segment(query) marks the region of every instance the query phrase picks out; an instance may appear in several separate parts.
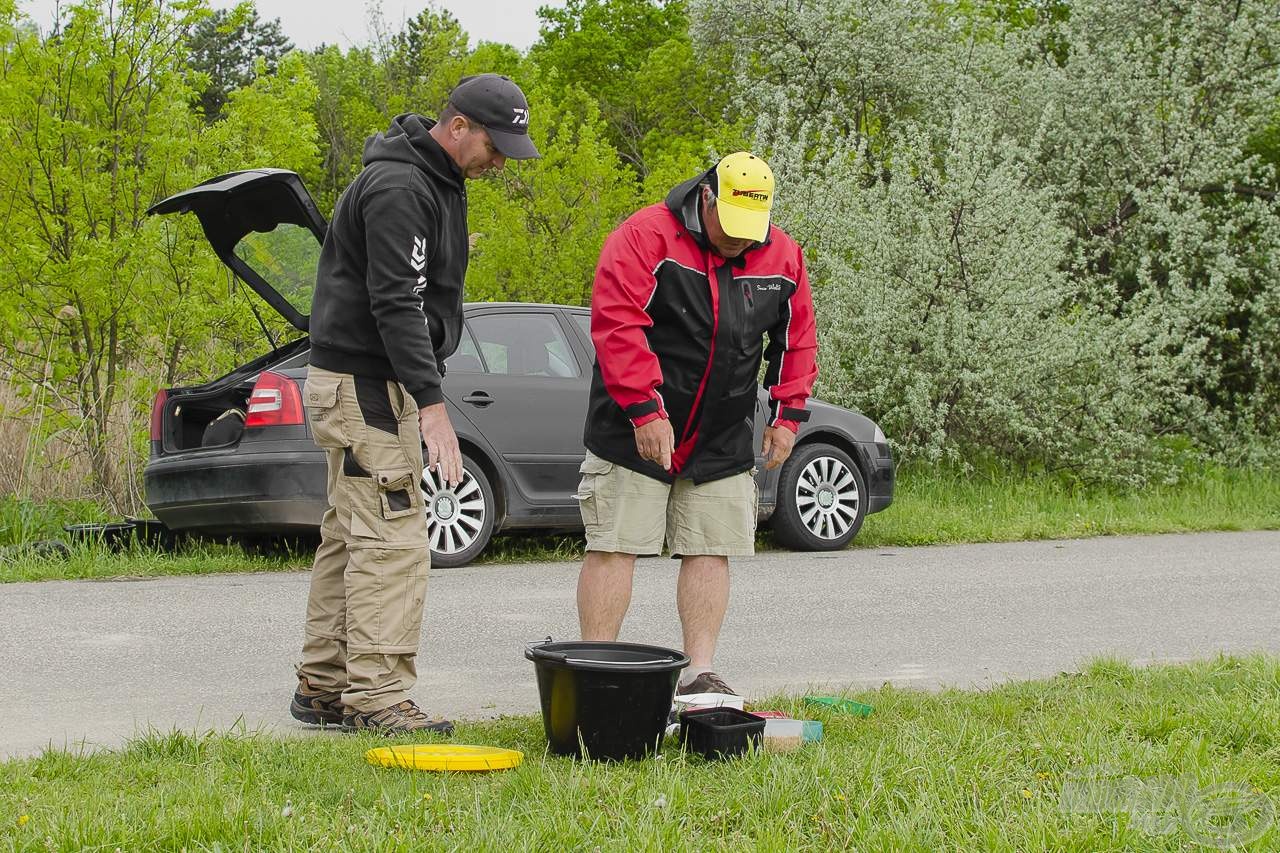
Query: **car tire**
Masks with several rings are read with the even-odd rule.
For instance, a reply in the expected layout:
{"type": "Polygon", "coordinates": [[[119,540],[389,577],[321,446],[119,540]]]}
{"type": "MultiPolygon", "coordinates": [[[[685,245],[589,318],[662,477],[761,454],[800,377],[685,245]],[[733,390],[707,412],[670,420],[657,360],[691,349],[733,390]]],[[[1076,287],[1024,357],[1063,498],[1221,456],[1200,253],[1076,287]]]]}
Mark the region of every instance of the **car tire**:
{"type": "Polygon", "coordinates": [[[492,488],[484,469],[467,455],[463,454],[463,478],[456,489],[450,489],[442,483],[437,473],[424,468],[421,485],[428,519],[428,533],[431,546],[431,563],[433,567],[451,568],[466,565],[480,555],[492,537],[496,512],[496,505],[492,488]]]}
{"type": "Polygon", "coordinates": [[[799,446],[783,466],[779,476],[777,491],[777,505],[771,522],[777,541],[789,549],[805,551],[829,551],[845,548],[858,532],[866,515],[866,489],[864,477],[849,455],[840,448],[823,442],[799,446]]]}

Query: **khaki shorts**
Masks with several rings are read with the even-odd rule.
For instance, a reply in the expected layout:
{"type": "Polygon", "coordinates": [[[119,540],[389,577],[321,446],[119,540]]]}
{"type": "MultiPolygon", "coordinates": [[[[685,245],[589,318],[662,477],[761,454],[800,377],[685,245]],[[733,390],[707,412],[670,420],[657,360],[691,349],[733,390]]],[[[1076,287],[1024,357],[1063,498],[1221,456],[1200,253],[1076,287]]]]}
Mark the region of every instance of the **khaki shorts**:
{"type": "Polygon", "coordinates": [[[661,555],[664,541],[672,556],[753,556],[757,505],[756,484],[751,471],[696,485],[686,478],[669,484],[602,459],[589,451],[580,469],[582,476],[577,495],[586,533],[586,550],[641,555],[661,555]]]}

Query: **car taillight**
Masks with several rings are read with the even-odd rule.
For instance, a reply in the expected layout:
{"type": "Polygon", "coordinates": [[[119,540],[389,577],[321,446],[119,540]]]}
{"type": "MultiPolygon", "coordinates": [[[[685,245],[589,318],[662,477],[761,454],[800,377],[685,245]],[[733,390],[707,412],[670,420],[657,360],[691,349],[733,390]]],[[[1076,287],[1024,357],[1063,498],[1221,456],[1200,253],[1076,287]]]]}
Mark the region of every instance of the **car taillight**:
{"type": "Polygon", "coordinates": [[[167,403],[167,390],[161,389],[157,393],[154,399],[151,412],[150,425],[150,441],[162,441],[163,417],[166,401],[167,403]]]}
{"type": "Polygon", "coordinates": [[[266,426],[299,425],[304,424],[304,417],[301,396],[296,383],[288,377],[265,370],[260,376],[251,393],[245,423],[245,429],[266,426]]]}

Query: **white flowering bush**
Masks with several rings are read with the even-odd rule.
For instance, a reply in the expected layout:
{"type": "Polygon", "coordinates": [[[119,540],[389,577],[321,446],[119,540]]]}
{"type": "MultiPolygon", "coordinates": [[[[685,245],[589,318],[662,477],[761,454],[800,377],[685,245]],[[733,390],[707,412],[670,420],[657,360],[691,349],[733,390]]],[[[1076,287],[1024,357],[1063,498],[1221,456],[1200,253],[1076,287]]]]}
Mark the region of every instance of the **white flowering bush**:
{"type": "Polygon", "coordinates": [[[993,455],[1023,464],[1130,483],[1174,479],[1183,467],[1211,454],[1238,462],[1276,434],[1280,387],[1280,222],[1274,165],[1252,142],[1278,122],[1280,10],[1264,0],[1193,3],[1183,10],[1132,0],[1056,3],[944,6],[852,0],[695,0],[694,36],[710,49],[733,49],[740,111],[757,116],[756,144],[779,173],[779,220],[807,247],[821,322],[821,394],[874,415],[908,456],[966,461],[993,455]]]}

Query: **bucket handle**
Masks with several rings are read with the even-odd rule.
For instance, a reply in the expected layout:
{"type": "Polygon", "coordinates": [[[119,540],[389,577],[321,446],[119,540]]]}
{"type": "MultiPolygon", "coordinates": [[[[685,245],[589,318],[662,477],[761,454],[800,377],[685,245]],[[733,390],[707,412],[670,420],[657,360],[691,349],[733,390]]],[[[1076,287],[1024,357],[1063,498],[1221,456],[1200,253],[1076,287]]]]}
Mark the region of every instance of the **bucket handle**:
{"type": "Polygon", "coordinates": [[[544,649],[542,647],[552,642],[552,637],[548,635],[545,639],[538,641],[531,642],[526,645],[526,655],[530,660],[534,660],[534,652],[537,651],[538,657],[548,658],[563,663],[568,661],[567,655],[563,653],[544,649]]]}
{"type": "MultiPolygon", "coordinates": [[[[526,645],[526,656],[533,660],[535,649],[537,653],[537,657],[548,658],[563,664],[567,663],[580,664],[598,664],[602,661],[574,658],[569,657],[564,653],[543,649],[542,647],[552,642],[552,638],[549,636],[540,641],[531,642],[526,645]]],[[[613,661],[607,662],[612,666],[647,666],[657,664],[674,663],[675,659],[668,657],[659,659],[643,661],[613,661]]]]}
{"type": "MultiPolygon", "coordinates": [[[[659,659],[639,661],[604,661],[572,658],[568,658],[562,655],[561,658],[564,662],[582,664],[597,664],[606,663],[610,666],[648,666],[656,664],[673,663],[674,659],[668,657],[659,659]]],[[[550,654],[547,651],[542,654],[550,654]]]]}

